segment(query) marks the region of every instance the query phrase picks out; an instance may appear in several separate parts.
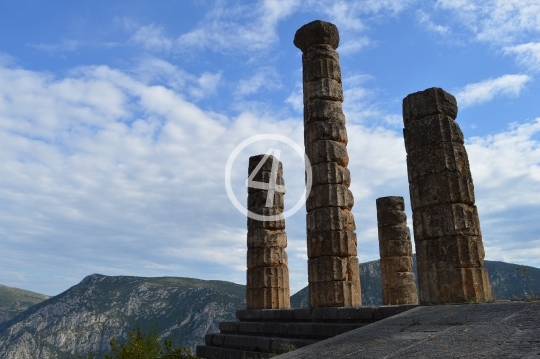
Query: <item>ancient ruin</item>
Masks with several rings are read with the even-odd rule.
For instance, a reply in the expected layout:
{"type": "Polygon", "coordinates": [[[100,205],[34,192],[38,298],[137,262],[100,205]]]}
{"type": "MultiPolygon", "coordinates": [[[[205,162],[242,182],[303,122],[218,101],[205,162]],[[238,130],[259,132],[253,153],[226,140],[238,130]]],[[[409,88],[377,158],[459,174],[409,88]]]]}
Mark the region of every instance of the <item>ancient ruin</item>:
{"type": "Polygon", "coordinates": [[[417,262],[420,304],[450,303],[475,301],[484,302],[493,300],[487,270],[483,268],[484,252],[477,209],[475,205],[474,190],[467,154],[464,145],[464,136],[455,120],[458,109],[456,99],[450,94],[439,88],[432,88],[408,95],[403,101],[404,136],[407,155],[407,163],[417,262]]]}
{"type": "Polygon", "coordinates": [[[355,222],[351,211],[354,201],[353,196],[348,188],[350,184],[350,174],[347,168],[349,160],[346,147],[348,140],[342,108],[343,96],[339,55],[335,50],[339,43],[339,34],[336,26],[327,22],[315,21],[301,27],[295,34],[294,43],[302,52],[304,104],[304,138],[307,155],[311,163],[313,185],[307,201],[307,229],[309,300],[311,308],[322,307],[352,307],[361,305],[360,281],[356,245],[355,222]]]}
{"type": "MultiPolygon", "coordinates": [[[[287,245],[287,237],[285,231],[285,221],[281,216],[284,209],[284,191],[273,191],[271,185],[269,189],[256,188],[248,186],[248,210],[253,213],[264,216],[276,216],[275,220],[260,220],[248,217],[247,252],[247,274],[246,305],[247,309],[279,309],[290,308],[290,298],[289,279],[287,255],[285,249],[287,245]]],[[[255,173],[252,177],[255,182],[268,184],[272,183],[284,187],[282,163],[272,155],[258,155],[249,158],[248,177],[255,173]]]]}
{"type": "Polygon", "coordinates": [[[407,225],[407,218],[404,211],[405,207],[403,197],[391,196],[378,198],[376,201],[381,273],[383,305],[410,304],[418,304],[418,298],[415,276],[412,272],[413,263],[410,231],[407,225]]]}

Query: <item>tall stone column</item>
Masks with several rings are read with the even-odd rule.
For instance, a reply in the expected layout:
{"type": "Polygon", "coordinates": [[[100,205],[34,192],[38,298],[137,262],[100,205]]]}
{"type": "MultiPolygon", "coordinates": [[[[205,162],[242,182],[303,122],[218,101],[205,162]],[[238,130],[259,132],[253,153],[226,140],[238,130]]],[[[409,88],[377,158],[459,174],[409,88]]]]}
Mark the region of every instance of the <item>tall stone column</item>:
{"type": "MultiPolygon", "coordinates": [[[[247,309],[285,309],[290,308],[290,297],[288,263],[288,259],[285,249],[287,245],[287,237],[285,231],[285,222],[281,215],[284,209],[284,192],[248,187],[248,210],[256,214],[266,216],[277,216],[276,220],[259,220],[248,217],[247,252],[247,278],[246,301],[247,309]]],[[[259,183],[274,183],[284,187],[282,164],[274,156],[270,156],[261,164],[265,155],[249,157],[248,177],[256,170],[253,180],[259,183]]]]}
{"type": "Polygon", "coordinates": [[[404,135],[407,158],[408,173],[418,271],[420,302],[426,304],[467,302],[474,301],[483,302],[493,300],[487,269],[483,268],[484,252],[477,209],[475,205],[474,190],[467,154],[464,145],[464,137],[455,119],[458,111],[456,99],[450,94],[439,88],[432,88],[408,95],[403,101],[404,135]]]}
{"type": "Polygon", "coordinates": [[[354,201],[353,196],[348,188],[350,184],[350,174],[347,167],[349,161],[346,146],[348,140],[342,108],[343,96],[339,56],[335,50],[339,43],[339,34],[336,25],[321,21],[315,21],[301,27],[295,34],[294,43],[303,53],[304,129],[306,153],[311,163],[312,175],[312,187],[307,203],[308,279],[310,307],[352,307],[361,305],[361,297],[359,267],[356,248],[357,243],[354,218],[351,211],[354,201]]]}
{"type": "Polygon", "coordinates": [[[403,197],[390,196],[376,199],[378,231],[379,241],[383,304],[388,305],[411,304],[418,304],[418,296],[414,273],[412,273],[413,264],[410,231],[407,225],[407,219],[404,209],[404,201],[403,197]]]}

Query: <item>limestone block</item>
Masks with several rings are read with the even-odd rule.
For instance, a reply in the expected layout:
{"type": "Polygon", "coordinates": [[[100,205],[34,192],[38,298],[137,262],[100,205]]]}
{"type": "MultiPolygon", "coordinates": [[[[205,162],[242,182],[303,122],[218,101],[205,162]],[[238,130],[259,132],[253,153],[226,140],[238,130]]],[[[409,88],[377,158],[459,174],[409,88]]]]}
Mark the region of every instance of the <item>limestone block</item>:
{"type": "MultiPolygon", "coordinates": [[[[406,286],[416,286],[416,279],[414,273],[410,272],[381,272],[382,277],[383,289],[397,287],[405,285],[406,286]]],[[[416,292],[416,287],[415,290],[416,292]]]]}
{"type": "Polygon", "coordinates": [[[317,80],[323,78],[329,78],[341,83],[341,71],[339,63],[339,60],[330,59],[323,57],[322,58],[314,59],[313,60],[304,62],[303,71],[303,82],[306,83],[317,80]]]}
{"type": "Polygon", "coordinates": [[[354,281],[359,280],[359,265],[357,257],[346,257],[324,256],[313,259],[308,259],[308,277],[310,282],[348,281],[354,281]]]}
{"type": "Polygon", "coordinates": [[[330,45],[335,50],[339,44],[339,33],[337,27],[332,23],[316,20],[303,26],[296,31],[293,43],[297,47],[303,52],[306,52],[312,45],[325,44],[330,45]]]}
{"type": "Polygon", "coordinates": [[[302,54],[302,63],[304,64],[313,60],[325,58],[333,60],[339,62],[340,57],[338,52],[333,49],[330,45],[322,44],[318,44],[310,46],[306,52],[302,54]]]}
{"type": "Polygon", "coordinates": [[[317,164],[325,162],[335,162],[340,165],[346,167],[349,161],[347,150],[345,145],[341,143],[333,141],[317,141],[307,145],[306,148],[306,153],[309,159],[312,164],[317,164]]]}
{"type": "Polygon", "coordinates": [[[354,219],[354,217],[350,211],[346,209],[342,209],[338,207],[327,207],[325,208],[321,208],[310,211],[307,215],[307,229],[308,233],[318,231],[353,231],[356,229],[354,219]]]}
{"type": "Polygon", "coordinates": [[[384,288],[382,292],[383,298],[383,304],[386,305],[418,304],[418,299],[417,288],[415,284],[412,284],[404,285],[396,287],[384,288]]]}
{"type": "Polygon", "coordinates": [[[342,143],[346,145],[348,141],[347,132],[345,126],[343,122],[335,121],[317,121],[305,127],[304,132],[305,144],[309,144],[319,140],[330,140],[342,143]]]}
{"type": "Polygon", "coordinates": [[[273,247],[287,247],[287,236],[284,230],[275,231],[277,230],[256,229],[248,230],[247,239],[247,244],[248,248],[273,247]]]}
{"type": "Polygon", "coordinates": [[[450,236],[481,236],[480,227],[476,206],[458,203],[456,204],[441,204],[424,207],[419,208],[413,211],[413,222],[415,241],[420,241],[435,238],[450,236]]]}
{"type": "Polygon", "coordinates": [[[437,270],[442,270],[448,268],[479,268],[483,266],[485,253],[481,237],[471,236],[456,236],[454,237],[446,237],[421,241],[417,241],[416,246],[417,252],[422,254],[429,261],[433,263],[437,270]]]}
{"type": "Polygon", "coordinates": [[[451,117],[452,119],[456,118],[458,110],[457,106],[457,102],[454,96],[446,92],[440,88],[430,88],[425,90],[408,95],[403,101],[403,115],[405,126],[406,128],[410,122],[420,119],[424,117],[438,114],[451,117]]]}
{"type": "Polygon", "coordinates": [[[378,235],[380,241],[397,240],[403,240],[410,241],[410,231],[407,226],[403,225],[404,226],[394,226],[382,227],[378,228],[378,235]]]}
{"type": "Polygon", "coordinates": [[[333,231],[326,231],[322,232],[310,232],[307,237],[307,242],[308,258],[317,258],[323,256],[341,256],[339,257],[353,256],[357,256],[357,237],[355,232],[333,231]]]}
{"type": "Polygon", "coordinates": [[[456,268],[452,270],[441,270],[437,272],[438,284],[436,299],[437,303],[455,303],[477,301],[481,302],[492,301],[492,293],[487,270],[484,268],[456,268]]]}
{"type": "Polygon", "coordinates": [[[381,258],[380,260],[381,272],[389,273],[390,272],[411,272],[412,270],[413,262],[412,257],[405,256],[403,257],[395,257],[381,258]]]}
{"type": "Polygon", "coordinates": [[[247,268],[247,288],[289,288],[289,274],[287,268],[277,267],[264,267],[260,268],[247,268]]]}
{"type": "Polygon", "coordinates": [[[304,84],[305,88],[305,94],[307,94],[309,99],[319,99],[335,101],[343,102],[343,92],[341,83],[335,80],[323,78],[318,80],[309,82],[304,84]]]}
{"type": "Polygon", "coordinates": [[[312,164],[311,170],[312,174],[312,185],[314,186],[324,184],[342,184],[347,187],[349,187],[351,179],[350,175],[350,171],[345,167],[341,166],[334,162],[324,162],[316,164],[312,164]]]}
{"type": "Polygon", "coordinates": [[[290,291],[288,287],[286,288],[247,288],[246,293],[246,305],[247,309],[286,309],[290,308],[290,291]]]}
{"type": "MultiPolygon", "coordinates": [[[[268,194],[268,190],[257,190],[249,194],[247,202],[248,204],[248,210],[249,210],[254,212],[261,208],[266,207],[266,203],[268,194]]],[[[284,209],[284,193],[275,191],[274,190],[272,207],[281,211],[285,210],[284,209]]]]}
{"type": "Polygon", "coordinates": [[[379,210],[381,211],[377,211],[377,223],[379,228],[382,227],[401,225],[406,225],[407,218],[406,213],[402,210],[383,210],[385,211],[379,210]]]}
{"type": "Polygon", "coordinates": [[[253,219],[248,217],[247,220],[247,224],[248,230],[259,229],[281,230],[285,229],[285,220],[282,215],[282,211],[281,210],[269,207],[262,207],[264,208],[259,208],[251,212],[265,216],[270,216],[279,215],[281,219],[277,220],[267,220],[261,221],[253,219]]]}
{"type": "Polygon", "coordinates": [[[409,152],[415,149],[415,148],[442,142],[453,142],[461,144],[464,144],[464,136],[459,126],[451,117],[440,115],[433,115],[409,123],[403,131],[405,143],[406,151],[409,152]]]}
{"type": "Polygon", "coordinates": [[[248,268],[267,267],[281,267],[286,268],[288,263],[288,258],[284,247],[261,247],[259,248],[248,248],[247,253],[247,264],[248,268]]]}
{"type": "Polygon", "coordinates": [[[431,145],[415,148],[407,157],[407,165],[409,182],[423,176],[431,174],[436,174],[444,172],[458,172],[462,174],[470,176],[470,168],[467,153],[464,146],[458,143],[448,142],[443,142],[437,145],[431,145]]]}
{"type": "Polygon", "coordinates": [[[444,173],[432,174],[411,181],[409,187],[410,189],[411,203],[413,210],[425,206],[443,203],[462,203],[470,205],[475,204],[474,187],[471,176],[456,172],[442,172],[444,173]]]}
{"type": "Polygon", "coordinates": [[[354,204],[354,198],[351,191],[346,186],[338,184],[328,184],[324,185],[313,186],[312,188],[306,204],[307,212],[317,208],[328,207],[338,207],[350,210],[354,204]]]}
{"type": "Polygon", "coordinates": [[[330,282],[315,282],[309,283],[309,292],[310,308],[325,307],[357,307],[361,306],[361,291],[359,282],[343,281],[332,281],[330,282]]]}
{"type": "Polygon", "coordinates": [[[320,99],[315,98],[305,102],[304,111],[304,125],[306,126],[314,122],[319,121],[331,121],[340,122],[344,124],[346,123],[345,117],[343,113],[342,106],[341,102],[337,101],[331,101],[320,99]]]}
{"type": "MultiPolygon", "coordinates": [[[[282,164],[277,158],[273,157],[275,156],[269,155],[259,170],[259,172],[263,171],[270,172],[272,169],[272,165],[273,161],[277,161],[278,163],[277,170],[281,175],[283,172],[282,164]]],[[[264,157],[265,155],[260,154],[262,155],[251,156],[249,159],[248,168],[248,174],[251,174],[256,167],[264,157]]]]}
{"type": "Polygon", "coordinates": [[[376,199],[376,205],[377,211],[390,210],[404,211],[405,209],[404,201],[403,197],[397,196],[388,196],[386,197],[381,197],[376,199]]]}
{"type": "Polygon", "coordinates": [[[410,240],[379,240],[380,257],[383,258],[393,257],[412,256],[412,245],[410,240]]]}

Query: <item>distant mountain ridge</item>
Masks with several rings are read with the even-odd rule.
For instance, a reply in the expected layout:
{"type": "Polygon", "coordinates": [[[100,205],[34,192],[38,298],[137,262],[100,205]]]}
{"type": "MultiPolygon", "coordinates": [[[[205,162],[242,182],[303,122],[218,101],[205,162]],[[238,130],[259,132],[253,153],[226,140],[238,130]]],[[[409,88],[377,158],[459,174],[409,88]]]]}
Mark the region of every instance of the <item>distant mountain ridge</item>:
{"type": "MultiPolygon", "coordinates": [[[[93,274],[85,278],[78,284],[58,295],[33,306],[0,325],[0,359],[62,359],[73,358],[73,353],[106,352],[109,348],[108,342],[112,337],[125,338],[127,331],[137,326],[146,331],[154,324],[160,337],[174,340],[175,345],[185,345],[191,348],[203,342],[205,333],[217,332],[219,322],[235,320],[235,310],[245,308],[245,286],[223,281],[208,281],[188,278],[168,277],[152,278],[121,276],[115,277],[93,274]]],[[[497,299],[510,299],[514,296],[523,298],[533,292],[540,295],[540,269],[521,266],[518,274],[517,265],[500,262],[485,261],[497,299]],[[527,277],[522,276],[523,268],[527,268],[527,277]]],[[[381,305],[381,282],[379,260],[361,264],[361,277],[363,305],[381,305]]],[[[307,287],[290,297],[292,306],[297,308],[308,307],[307,287]]]]}
{"type": "Polygon", "coordinates": [[[45,295],[21,289],[0,285],[0,324],[11,319],[30,307],[50,298],[50,296],[45,295]]]}

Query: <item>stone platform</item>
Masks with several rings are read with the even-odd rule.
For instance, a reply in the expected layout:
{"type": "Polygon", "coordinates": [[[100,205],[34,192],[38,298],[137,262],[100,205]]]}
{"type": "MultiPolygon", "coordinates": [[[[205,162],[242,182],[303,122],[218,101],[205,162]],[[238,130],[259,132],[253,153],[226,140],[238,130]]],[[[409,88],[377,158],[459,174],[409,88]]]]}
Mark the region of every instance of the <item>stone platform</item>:
{"type": "Polygon", "coordinates": [[[416,305],[399,305],[393,306],[346,308],[285,309],[275,309],[237,310],[236,315],[238,321],[220,323],[219,328],[220,332],[206,335],[205,344],[197,347],[196,353],[198,357],[210,359],[231,359],[268,358],[277,354],[289,352],[350,331],[390,317],[416,307],[416,305]]]}

